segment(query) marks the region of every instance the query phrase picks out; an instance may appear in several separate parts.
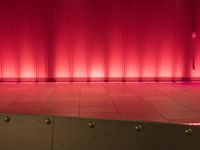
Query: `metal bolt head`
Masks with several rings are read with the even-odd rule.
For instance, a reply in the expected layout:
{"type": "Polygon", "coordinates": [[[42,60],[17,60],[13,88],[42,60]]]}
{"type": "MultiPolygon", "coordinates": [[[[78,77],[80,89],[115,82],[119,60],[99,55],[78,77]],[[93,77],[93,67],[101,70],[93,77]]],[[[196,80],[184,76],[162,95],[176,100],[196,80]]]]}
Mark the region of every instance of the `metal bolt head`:
{"type": "Polygon", "coordinates": [[[135,129],[137,132],[141,132],[143,129],[144,128],[140,125],[136,126],[135,125],[135,129]]]}
{"type": "Polygon", "coordinates": [[[51,124],[51,120],[50,119],[46,119],[45,122],[48,126],[49,125],[51,124]]]}
{"type": "Polygon", "coordinates": [[[95,122],[89,122],[88,125],[90,128],[94,128],[95,126],[95,122]]]}
{"type": "Polygon", "coordinates": [[[10,123],[10,118],[7,116],[5,116],[4,119],[4,121],[8,123],[9,121],[10,123]]]}
{"type": "Polygon", "coordinates": [[[186,135],[192,135],[192,129],[186,129],[185,132],[186,135]]]}

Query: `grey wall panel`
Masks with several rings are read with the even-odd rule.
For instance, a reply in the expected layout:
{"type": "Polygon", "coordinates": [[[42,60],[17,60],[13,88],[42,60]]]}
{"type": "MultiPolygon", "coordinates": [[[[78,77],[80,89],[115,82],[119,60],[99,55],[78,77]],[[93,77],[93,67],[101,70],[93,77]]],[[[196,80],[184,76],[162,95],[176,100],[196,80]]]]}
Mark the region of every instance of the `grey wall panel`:
{"type": "Polygon", "coordinates": [[[35,115],[24,115],[4,114],[0,114],[0,150],[95,150],[165,150],[200,150],[200,126],[191,126],[172,124],[164,123],[142,122],[121,121],[101,120],[87,119],[63,117],[35,115]]]}
{"type": "Polygon", "coordinates": [[[79,119],[74,119],[58,117],[59,118],[55,118],[54,128],[53,150],[73,150],[77,149],[86,150],[123,150],[121,149],[128,150],[180,150],[195,150],[200,149],[199,139],[200,137],[200,127],[192,127],[193,134],[188,135],[184,132],[190,128],[187,126],[171,124],[165,124],[138,122],[132,122],[110,121],[101,120],[79,119]],[[95,127],[91,129],[88,125],[89,122],[95,122],[95,127]],[[136,130],[136,127],[142,125],[142,130],[136,130]]]}
{"type": "Polygon", "coordinates": [[[10,115],[1,114],[0,117],[0,150],[51,150],[51,146],[53,123],[48,125],[45,122],[46,117],[44,116],[23,115],[10,115]],[[9,121],[7,122],[4,120],[5,116],[9,116],[9,121]]]}

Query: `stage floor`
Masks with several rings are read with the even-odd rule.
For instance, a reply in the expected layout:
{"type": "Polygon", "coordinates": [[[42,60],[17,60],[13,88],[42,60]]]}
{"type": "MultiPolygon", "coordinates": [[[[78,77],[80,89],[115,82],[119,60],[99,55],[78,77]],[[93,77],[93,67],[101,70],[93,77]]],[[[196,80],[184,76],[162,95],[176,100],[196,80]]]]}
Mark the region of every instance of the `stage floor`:
{"type": "Polygon", "coordinates": [[[200,84],[196,83],[8,83],[2,83],[0,86],[0,112],[23,114],[40,114],[51,115],[68,116],[88,118],[110,119],[117,120],[135,120],[163,122],[184,123],[200,123],[200,84]]]}

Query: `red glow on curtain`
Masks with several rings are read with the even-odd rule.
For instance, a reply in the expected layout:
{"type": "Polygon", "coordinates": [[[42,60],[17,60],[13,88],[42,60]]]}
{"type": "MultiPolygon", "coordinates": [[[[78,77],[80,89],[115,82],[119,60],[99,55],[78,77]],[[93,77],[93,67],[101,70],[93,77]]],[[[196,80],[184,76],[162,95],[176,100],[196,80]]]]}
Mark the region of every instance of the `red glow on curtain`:
{"type": "Polygon", "coordinates": [[[154,81],[161,80],[199,80],[200,74],[200,48],[199,42],[200,11],[193,8],[200,6],[198,1],[184,0],[7,0],[0,2],[0,81],[133,81],[150,80],[154,81]]]}

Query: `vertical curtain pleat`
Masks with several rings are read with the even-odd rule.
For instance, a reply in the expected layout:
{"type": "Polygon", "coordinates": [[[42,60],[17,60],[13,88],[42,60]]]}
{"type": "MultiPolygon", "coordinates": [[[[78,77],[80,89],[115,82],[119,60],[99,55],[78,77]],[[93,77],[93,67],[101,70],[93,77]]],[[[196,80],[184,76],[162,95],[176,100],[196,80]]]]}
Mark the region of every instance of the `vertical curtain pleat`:
{"type": "Polygon", "coordinates": [[[154,81],[191,80],[199,80],[200,74],[200,59],[199,39],[200,11],[197,9],[200,4],[198,1],[184,0],[5,0],[0,2],[0,81],[144,81],[149,80],[154,81]],[[192,33],[197,35],[192,39],[192,33]]]}

